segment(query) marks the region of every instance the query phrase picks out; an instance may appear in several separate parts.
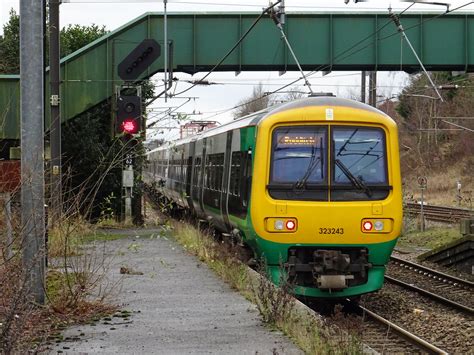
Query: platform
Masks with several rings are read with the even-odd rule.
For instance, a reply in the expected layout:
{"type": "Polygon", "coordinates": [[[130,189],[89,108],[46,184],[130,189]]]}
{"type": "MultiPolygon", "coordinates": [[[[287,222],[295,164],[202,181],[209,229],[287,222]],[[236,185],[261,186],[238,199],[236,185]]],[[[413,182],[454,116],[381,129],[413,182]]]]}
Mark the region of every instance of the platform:
{"type": "Polygon", "coordinates": [[[110,262],[107,278],[104,284],[109,285],[121,280],[118,287],[113,291],[115,302],[132,314],[127,322],[120,318],[114,318],[109,322],[101,321],[94,325],[76,326],[67,329],[63,335],[65,340],[51,348],[50,354],[88,354],[99,353],[122,354],[303,354],[286,336],[264,326],[255,307],[242,296],[234,291],[214,274],[207,266],[185,251],[174,240],[159,236],[158,230],[131,230],[123,232],[129,235],[117,240],[97,243],[94,251],[100,255],[104,252],[110,262]],[[130,274],[120,274],[120,268],[126,267],[130,274]]]}

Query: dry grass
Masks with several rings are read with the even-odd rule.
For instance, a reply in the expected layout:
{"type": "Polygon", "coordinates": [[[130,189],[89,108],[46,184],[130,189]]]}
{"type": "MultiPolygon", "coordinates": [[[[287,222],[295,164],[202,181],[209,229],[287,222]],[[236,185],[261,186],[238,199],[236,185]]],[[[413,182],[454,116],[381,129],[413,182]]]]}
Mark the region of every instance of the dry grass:
{"type": "Polygon", "coordinates": [[[451,166],[438,167],[427,171],[413,171],[409,174],[403,176],[404,186],[404,193],[408,201],[411,200],[421,201],[421,191],[418,186],[417,176],[427,176],[427,187],[424,193],[424,199],[427,203],[435,205],[452,206],[456,206],[460,203],[461,207],[468,208],[474,207],[474,178],[472,162],[470,158],[466,158],[461,161],[451,166]],[[459,195],[457,189],[457,184],[458,180],[461,184],[461,194],[459,195]]]}
{"type": "Polygon", "coordinates": [[[13,257],[7,258],[6,253],[0,253],[0,352],[5,354],[16,353],[36,352],[43,349],[50,336],[66,325],[85,322],[100,315],[107,314],[114,311],[116,307],[107,303],[105,297],[109,294],[99,287],[105,271],[106,263],[103,255],[93,255],[82,248],[85,236],[93,234],[94,228],[80,218],[66,218],[49,234],[49,266],[44,285],[46,300],[44,305],[34,304],[21,258],[21,245],[19,223],[14,223],[14,232],[13,257]]]}
{"type": "Polygon", "coordinates": [[[262,316],[263,321],[270,327],[279,329],[290,337],[306,354],[356,354],[361,353],[360,343],[353,337],[344,333],[338,329],[326,327],[314,313],[298,307],[296,300],[291,296],[291,284],[283,282],[281,287],[276,287],[266,278],[256,273],[241,262],[238,249],[234,248],[229,244],[218,241],[213,234],[208,231],[202,232],[187,224],[174,222],[169,226],[170,232],[181,245],[189,252],[195,255],[204,262],[232,287],[238,291],[256,305],[262,316]]]}

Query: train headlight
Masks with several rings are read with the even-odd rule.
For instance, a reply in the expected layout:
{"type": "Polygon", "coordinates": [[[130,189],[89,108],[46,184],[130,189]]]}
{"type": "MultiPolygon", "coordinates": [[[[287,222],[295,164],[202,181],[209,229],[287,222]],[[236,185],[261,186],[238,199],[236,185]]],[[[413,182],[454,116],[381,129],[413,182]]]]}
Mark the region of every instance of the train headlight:
{"type": "Polygon", "coordinates": [[[382,231],[384,229],[384,225],[383,221],[378,220],[376,221],[375,221],[374,225],[374,229],[377,231],[382,231]]]}
{"type": "Polygon", "coordinates": [[[364,233],[388,233],[392,232],[393,228],[393,223],[394,223],[393,219],[386,218],[386,219],[379,218],[375,219],[370,218],[366,218],[361,220],[361,231],[364,233]]]}
{"type": "Polygon", "coordinates": [[[274,225],[275,230],[283,230],[284,228],[284,221],[282,220],[275,220],[274,225]]]}
{"type": "Polygon", "coordinates": [[[293,233],[297,231],[298,227],[297,219],[293,217],[288,218],[286,217],[277,217],[275,218],[271,217],[265,219],[265,228],[268,232],[279,233],[293,233]]]}

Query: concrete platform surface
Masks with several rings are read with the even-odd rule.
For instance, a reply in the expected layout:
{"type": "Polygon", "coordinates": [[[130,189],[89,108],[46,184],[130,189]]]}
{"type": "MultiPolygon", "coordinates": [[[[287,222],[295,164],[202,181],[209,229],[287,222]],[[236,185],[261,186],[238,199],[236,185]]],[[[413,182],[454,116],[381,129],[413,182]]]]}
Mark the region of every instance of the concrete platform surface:
{"type": "Polygon", "coordinates": [[[50,350],[50,354],[92,354],[96,353],[119,354],[303,354],[286,336],[265,327],[262,323],[256,307],[218,278],[207,266],[185,251],[174,241],[165,237],[159,237],[158,230],[138,231],[129,230],[127,237],[117,240],[97,243],[93,253],[106,256],[105,264],[109,264],[106,281],[109,285],[121,280],[112,292],[114,301],[133,315],[126,319],[114,317],[109,321],[102,320],[93,325],[73,326],[64,332],[64,341],[56,345],[50,350]],[[133,274],[120,274],[120,267],[124,267],[133,274]]]}

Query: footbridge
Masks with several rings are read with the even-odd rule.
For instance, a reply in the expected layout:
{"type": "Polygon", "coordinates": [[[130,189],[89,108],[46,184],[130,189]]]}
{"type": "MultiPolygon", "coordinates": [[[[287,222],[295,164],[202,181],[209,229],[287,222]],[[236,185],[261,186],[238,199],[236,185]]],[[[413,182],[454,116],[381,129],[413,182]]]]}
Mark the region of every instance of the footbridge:
{"type": "MultiPolygon", "coordinates": [[[[380,71],[395,70],[415,72],[420,70],[418,62],[387,13],[293,13],[287,15],[285,32],[304,70],[367,70],[380,71]]],[[[61,60],[61,112],[63,121],[70,119],[113,96],[116,86],[124,83],[117,74],[117,65],[145,38],[153,38],[163,47],[163,13],[146,13],[61,60]]],[[[168,31],[169,63],[174,72],[196,73],[209,71],[226,55],[258,17],[257,13],[177,13],[167,15],[168,31]]],[[[474,72],[474,14],[440,14],[403,14],[401,21],[407,35],[427,70],[436,71],[452,70],[474,72]]],[[[297,68],[273,21],[267,17],[261,19],[247,36],[215,71],[289,71],[297,68]]],[[[19,139],[19,75],[0,76],[0,140],[19,139]]],[[[145,79],[164,69],[164,49],[161,55],[138,79],[145,79]]],[[[45,117],[48,128],[49,117],[45,117]]]]}

